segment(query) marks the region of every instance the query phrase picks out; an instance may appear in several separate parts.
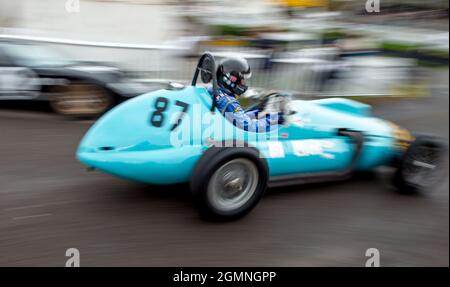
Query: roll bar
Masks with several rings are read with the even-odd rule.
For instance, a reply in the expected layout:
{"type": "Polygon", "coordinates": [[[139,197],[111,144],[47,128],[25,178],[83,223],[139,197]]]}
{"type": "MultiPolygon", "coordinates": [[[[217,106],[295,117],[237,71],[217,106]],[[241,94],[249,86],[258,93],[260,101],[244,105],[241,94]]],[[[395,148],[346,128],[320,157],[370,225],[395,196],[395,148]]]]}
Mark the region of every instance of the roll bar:
{"type": "Polygon", "coordinates": [[[212,100],[211,112],[214,112],[216,105],[216,98],[218,90],[217,78],[216,73],[217,69],[216,65],[215,60],[212,54],[206,51],[200,58],[195,71],[192,82],[192,86],[196,86],[199,73],[203,83],[208,84],[206,83],[212,82],[213,93],[212,100]]]}

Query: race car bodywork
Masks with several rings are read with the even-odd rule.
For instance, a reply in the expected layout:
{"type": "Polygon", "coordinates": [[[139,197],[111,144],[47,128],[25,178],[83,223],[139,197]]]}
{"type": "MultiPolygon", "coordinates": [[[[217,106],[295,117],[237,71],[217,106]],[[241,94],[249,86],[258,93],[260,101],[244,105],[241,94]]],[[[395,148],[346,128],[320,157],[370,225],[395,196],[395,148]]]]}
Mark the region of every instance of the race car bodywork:
{"type": "MultiPolygon", "coordinates": [[[[197,161],[212,142],[229,141],[235,139],[241,141],[251,137],[248,132],[234,127],[218,112],[210,116],[212,121],[221,123],[224,133],[211,134],[212,138],[202,138],[203,131],[209,127],[210,123],[192,121],[200,121],[205,118],[194,114],[194,109],[188,109],[183,121],[177,130],[170,131],[172,125],[169,121],[158,127],[151,124],[151,114],[157,99],[167,99],[171,102],[181,101],[197,108],[201,108],[200,114],[210,114],[211,97],[205,87],[187,87],[178,91],[161,90],[134,98],[110,111],[91,128],[81,143],[78,153],[79,159],[88,165],[122,177],[152,184],[167,184],[187,182],[197,161]],[[172,146],[171,137],[186,130],[188,126],[201,126],[201,132],[177,146],[172,146]]],[[[357,169],[370,169],[386,163],[397,154],[393,127],[385,121],[366,115],[361,115],[357,107],[364,105],[349,100],[335,99],[328,102],[320,101],[295,101],[291,103],[295,114],[290,116],[289,124],[283,125],[269,134],[261,134],[270,140],[255,140],[248,143],[262,152],[268,163],[271,177],[300,173],[333,171],[345,169],[351,162],[355,147],[349,137],[339,135],[339,130],[343,129],[363,131],[365,140],[357,165],[357,169]]],[[[167,115],[180,113],[181,109],[174,104],[165,111],[167,115]]]]}
{"type": "MultiPolygon", "coordinates": [[[[357,170],[371,170],[383,165],[390,165],[402,158],[413,139],[408,132],[387,121],[372,116],[370,106],[352,100],[336,98],[310,101],[294,100],[289,102],[285,122],[267,132],[259,133],[250,132],[237,128],[215,109],[213,98],[205,87],[195,86],[197,72],[192,86],[169,90],[160,90],[134,98],[114,108],[97,121],[84,137],[77,150],[77,158],[87,166],[124,178],[151,184],[172,184],[189,182],[194,190],[202,189],[198,183],[192,183],[199,178],[205,181],[199,184],[204,187],[214,175],[213,170],[218,169],[220,164],[208,167],[225,149],[240,156],[226,155],[226,159],[242,156],[260,164],[258,181],[264,181],[264,190],[266,185],[276,186],[346,178],[357,170]],[[257,157],[247,154],[250,149],[257,152],[257,157]],[[263,169],[268,174],[260,176],[263,169]]],[[[207,214],[225,218],[234,218],[245,214],[254,204],[235,213],[215,210],[207,203],[200,204],[207,214]]],[[[231,186],[240,181],[235,178],[222,184],[231,186]]],[[[208,197],[201,197],[200,201],[209,201],[208,197]]],[[[235,163],[243,167],[248,163],[235,163]]],[[[245,173],[245,169],[240,172],[242,178],[245,173]]],[[[227,160],[219,159],[221,165],[227,160]]],[[[227,171],[228,176],[233,171],[227,171]]]]}

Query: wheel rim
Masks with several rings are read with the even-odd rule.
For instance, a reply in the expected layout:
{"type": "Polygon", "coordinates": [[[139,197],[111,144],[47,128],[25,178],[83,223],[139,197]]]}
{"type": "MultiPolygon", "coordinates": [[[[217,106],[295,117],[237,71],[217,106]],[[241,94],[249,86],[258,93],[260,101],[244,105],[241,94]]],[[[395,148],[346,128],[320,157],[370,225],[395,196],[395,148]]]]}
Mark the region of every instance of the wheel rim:
{"type": "Polygon", "coordinates": [[[105,111],[109,105],[109,99],[106,93],[97,87],[90,85],[71,85],[65,89],[62,93],[59,93],[53,97],[51,102],[54,109],[61,114],[72,115],[92,115],[99,114],[105,111]]]}
{"type": "Polygon", "coordinates": [[[439,147],[427,146],[420,146],[413,154],[409,155],[406,160],[408,164],[406,166],[403,171],[403,175],[411,185],[422,187],[428,187],[433,185],[440,180],[439,168],[441,163],[441,153],[439,147]]]}
{"type": "Polygon", "coordinates": [[[209,201],[214,208],[221,211],[226,212],[232,211],[240,208],[246,204],[251,199],[255,192],[258,184],[259,177],[257,167],[252,161],[242,158],[238,158],[230,161],[218,168],[209,181],[207,194],[209,201]]]}

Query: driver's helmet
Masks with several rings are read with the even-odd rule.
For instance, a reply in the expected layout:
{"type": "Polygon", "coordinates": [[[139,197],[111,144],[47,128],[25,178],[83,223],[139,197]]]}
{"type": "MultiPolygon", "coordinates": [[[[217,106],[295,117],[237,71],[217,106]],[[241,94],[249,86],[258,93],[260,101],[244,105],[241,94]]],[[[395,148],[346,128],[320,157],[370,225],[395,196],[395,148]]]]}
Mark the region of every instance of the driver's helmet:
{"type": "Polygon", "coordinates": [[[247,91],[248,87],[246,84],[245,80],[251,78],[251,71],[250,67],[248,63],[244,58],[238,57],[229,57],[231,58],[226,58],[220,61],[217,70],[217,80],[220,87],[224,88],[232,93],[237,96],[241,95],[247,91]]]}

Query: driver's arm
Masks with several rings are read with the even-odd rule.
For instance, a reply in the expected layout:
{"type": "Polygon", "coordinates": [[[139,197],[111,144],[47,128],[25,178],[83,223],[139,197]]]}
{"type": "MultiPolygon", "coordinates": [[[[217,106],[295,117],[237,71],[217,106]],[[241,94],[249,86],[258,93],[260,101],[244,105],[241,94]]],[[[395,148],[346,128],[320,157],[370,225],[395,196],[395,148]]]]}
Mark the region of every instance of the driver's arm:
{"type": "Polygon", "coordinates": [[[218,104],[219,109],[226,119],[233,123],[236,126],[247,131],[254,132],[269,131],[271,127],[278,123],[278,118],[277,114],[272,115],[272,117],[269,116],[259,119],[256,116],[256,111],[252,111],[247,114],[242,108],[237,100],[229,97],[223,97],[218,104]]]}
{"type": "Polygon", "coordinates": [[[247,115],[251,118],[253,119],[257,118],[258,112],[260,112],[256,109],[252,109],[254,110],[250,110],[244,111],[246,114],[247,115]]]}

